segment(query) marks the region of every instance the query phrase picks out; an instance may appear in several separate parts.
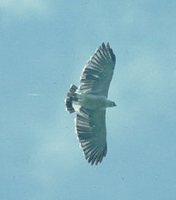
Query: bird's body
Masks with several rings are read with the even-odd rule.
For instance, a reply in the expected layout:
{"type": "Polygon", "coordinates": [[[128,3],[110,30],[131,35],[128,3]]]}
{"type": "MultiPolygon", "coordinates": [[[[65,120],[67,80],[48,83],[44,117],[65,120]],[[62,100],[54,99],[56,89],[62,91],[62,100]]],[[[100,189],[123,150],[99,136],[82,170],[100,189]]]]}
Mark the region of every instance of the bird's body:
{"type": "Polygon", "coordinates": [[[93,164],[97,164],[101,162],[107,151],[106,132],[105,116],[107,107],[113,107],[117,105],[112,101],[107,99],[109,86],[112,78],[113,72],[115,65],[115,56],[108,42],[106,46],[103,42],[102,44],[97,50],[87,63],[84,68],[81,76],[80,85],[78,88],[72,84],[68,93],[65,101],[66,105],[66,109],[71,113],[76,112],[76,132],[85,156],[89,163],[93,164]]]}
{"type": "Polygon", "coordinates": [[[115,104],[111,103],[113,102],[109,100],[104,96],[102,96],[90,94],[77,94],[78,97],[77,100],[74,101],[74,98],[72,104],[75,108],[75,110],[77,105],[80,105],[80,107],[83,107],[87,109],[93,110],[106,109],[108,107],[113,107],[111,106],[115,104]]]}

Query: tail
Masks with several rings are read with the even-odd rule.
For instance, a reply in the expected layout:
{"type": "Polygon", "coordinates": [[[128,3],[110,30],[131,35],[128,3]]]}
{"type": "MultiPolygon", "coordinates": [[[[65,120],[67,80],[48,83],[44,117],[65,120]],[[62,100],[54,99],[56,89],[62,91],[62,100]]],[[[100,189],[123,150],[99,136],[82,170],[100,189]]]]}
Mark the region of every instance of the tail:
{"type": "Polygon", "coordinates": [[[72,105],[72,102],[75,95],[75,91],[77,90],[77,86],[73,85],[71,85],[68,93],[67,94],[67,98],[66,96],[65,102],[66,110],[70,113],[76,112],[75,111],[72,105]]]}

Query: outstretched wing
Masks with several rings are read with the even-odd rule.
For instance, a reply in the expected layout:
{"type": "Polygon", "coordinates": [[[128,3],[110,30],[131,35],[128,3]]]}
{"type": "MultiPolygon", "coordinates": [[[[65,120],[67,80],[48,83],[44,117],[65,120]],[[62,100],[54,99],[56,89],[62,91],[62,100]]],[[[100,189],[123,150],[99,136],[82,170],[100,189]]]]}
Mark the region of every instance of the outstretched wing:
{"type": "Polygon", "coordinates": [[[81,108],[79,113],[77,114],[76,119],[76,130],[78,138],[84,153],[85,157],[88,161],[88,162],[92,164],[96,164],[96,165],[102,161],[103,157],[107,156],[106,155],[107,150],[106,135],[105,114],[105,110],[97,110],[97,111],[85,109],[86,108],[81,108]]]}
{"type": "Polygon", "coordinates": [[[115,61],[116,59],[112,49],[111,50],[110,46],[108,42],[106,46],[103,42],[102,44],[96,51],[85,66],[82,73],[80,83],[79,89],[80,93],[88,93],[97,95],[106,96],[107,98],[109,86],[112,78],[113,72],[115,65],[115,61]]]}

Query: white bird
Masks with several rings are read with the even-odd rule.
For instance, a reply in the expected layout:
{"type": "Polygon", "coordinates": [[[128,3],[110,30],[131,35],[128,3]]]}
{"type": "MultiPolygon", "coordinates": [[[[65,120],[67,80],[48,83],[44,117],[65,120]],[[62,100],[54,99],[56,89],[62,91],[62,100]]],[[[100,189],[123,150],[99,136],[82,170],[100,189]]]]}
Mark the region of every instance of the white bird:
{"type": "Polygon", "coordinates": [[[76,112],[76,131],[79,141],[84,153],[85,157],[91,165],[101,163],[102,159],[106,156],[107,150],[106,133],[106,129],[105,116],[107,107],[113,107],[117,105],[114,102],[107,99],[109,86],[112,78],[116,59],[112,49],[111,50],[110,46],[108,42],[106,46],[103,42],[102,45],[98,48],[94,54],[89,60],[83,69],[80,80],[80,85],[78,88],[72,84],[65,100],[66,110],[71,113],[76,112]]]}

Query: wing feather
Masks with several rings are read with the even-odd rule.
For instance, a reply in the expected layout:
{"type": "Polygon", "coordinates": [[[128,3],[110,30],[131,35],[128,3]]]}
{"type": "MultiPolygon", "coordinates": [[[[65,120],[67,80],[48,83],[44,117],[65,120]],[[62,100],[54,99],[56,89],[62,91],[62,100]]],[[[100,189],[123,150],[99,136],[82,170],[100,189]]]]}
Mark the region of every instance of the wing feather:
{"type": "Polygon", "coordinates": [[[77,112],[76,121],[76,130],[78,138],[84,153],[85,157],[88,161],[88,162],[92,164],[96,164],[96,165],[102,161],[103,157],[107,156],[106,155],[107,150],[106,135],[105,114],[105,110],[97,110],[97,111],[85,109],[86,108],[81,108],[80,112],[78,114],[77,112]]]}
{"type": "Polygon", "coordinates": [[[115,61],[116,59],[112,49],[111,50],[110,46],[108,42],[106,46],[103,42],[102,45],[98,48],[94,54],[90,59],[85,66],[81,75],[81,77],[79,89],[80,93],[88,93],[97,95],[106,96],[107,98],[109,86],[113,75],[113,71],[115,66],[115,61]]]}

